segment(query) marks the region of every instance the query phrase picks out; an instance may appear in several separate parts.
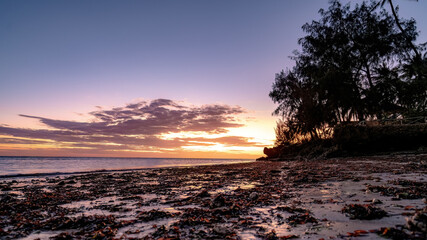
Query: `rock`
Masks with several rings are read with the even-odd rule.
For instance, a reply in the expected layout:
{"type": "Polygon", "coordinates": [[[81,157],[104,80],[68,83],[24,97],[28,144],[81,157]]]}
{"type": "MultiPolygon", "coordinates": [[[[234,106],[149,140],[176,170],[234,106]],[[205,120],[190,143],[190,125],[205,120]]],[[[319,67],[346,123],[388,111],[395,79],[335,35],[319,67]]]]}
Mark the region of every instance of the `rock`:
{"type": "Polygon", "coordinates": [[[257,192],[252,192],[249,196],[249,197],[251,200],[255,200],[258,199],[259,196],[257,192]]]}
{"type": "Polygon", "coordinates": [[[382,204],[383,202],[381,200],[377,199],[374,198],[372,201],[373,204],[382,204]]]}
{"type": "Polygon", "coordinates": [[[265,147],[263,151],[264,154],[267,155],[268,158],[276,158],[278,157],[280,152],[279,150],[280,149],[276,147],[270,148],[265,147]]]}
{"type": "Polygon", "coordinates": [[[211,196],[207,190],[205,189],[203,190],[196,195],[196,197],[203,198],[209,197],[211,196]]]}
{"type": "Polygon", "coordinates": [[[222,207],[226,206],[228,202],[226,201],[225,197],[221,194],[214,198],[214,199],[211,204],[211,207],[214,208],[222,207]]]}

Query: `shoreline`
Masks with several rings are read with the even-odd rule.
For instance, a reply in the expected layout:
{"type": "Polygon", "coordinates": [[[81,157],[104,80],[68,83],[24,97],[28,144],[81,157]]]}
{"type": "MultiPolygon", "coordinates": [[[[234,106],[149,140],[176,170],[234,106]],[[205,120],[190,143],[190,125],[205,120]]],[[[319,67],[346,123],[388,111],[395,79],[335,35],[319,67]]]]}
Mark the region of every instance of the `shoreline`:
{"type": "Polygon", "coordinates": [[[408,156],[352,157],[311,161],[299,160],[280,162],[256,162],[176,168],[161,168],[122,172],[106,172],[50,177],[30,180],[24,178],[13,181],[0,181],[2,188],[9,187],[9,191],[0,191],[0,239],[57,239],[78,238],[111,239],[115,238],[130,239],[189,238],[218,239],[287,239],[292,237],[302,239],[337,239],[348,238],[375,239],[381,236],[391,237],[400,236],[415,239],[424,239],[427,233],[417,229],[417,216],[424,214],[427,209],[427,156],[412,155],[408,156]],[[365,208],[371,209],[369,214],[363,213],[365,208]]]}
{"type": "MultiPolygon", "coordinates": [[[[230,160],[229,162],[223,163],[222,162],[204,163],[174,165],[162,165],[135,167],[116,169],[104,169],[88,170],[68,172],[52,172],[30,173],[22,173],[14,174],[0,175],[0,179],[18,178],[35,177],[55,176],[60,175],[75,175],[97,173],[109,173],[118,172],[135,171],[147,169],[168,168],[192,167],[214,165],[224,165],[241,163],[250,162],[256,161],[257,160],[245,159],[212,159],[206,158],[202,160],[207,160],[207,161],[211,160],[215,161],[222,160],[230,160]]],[[[180,158],[180,160],[200,160],[193,158],[180,158]]],[[[167,158],[170,160],[177,158],[167,158]]],[[[56,160],[53,157],[52,160],[56,160]]],[[[109,159],[115,159],[114,157],[109,159]]],[[[144,159],[143,157],[138,159],[144,159]]],[[[145,158],[148,159],[153,159],[151,158],[145,158]]],[[[164,158],[158,158],[161,159],[166,159],[164,158]]],[[[76,159],[76,157],[73,158],[76,159]]]]}

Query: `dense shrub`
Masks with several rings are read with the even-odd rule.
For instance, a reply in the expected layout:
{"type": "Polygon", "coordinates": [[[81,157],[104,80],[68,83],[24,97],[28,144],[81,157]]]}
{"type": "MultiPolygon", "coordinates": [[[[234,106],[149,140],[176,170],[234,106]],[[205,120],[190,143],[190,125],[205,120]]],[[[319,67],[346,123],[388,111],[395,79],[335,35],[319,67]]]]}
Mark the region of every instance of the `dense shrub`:
{"type": "Polygon", "coordinates": [[[338,145],[340,150],[346,151],[350,153],[372,153],[384,151],[386,152],[391,151],[418,150],[421,147],[427,147],[427,123],[421,123],[420,124],[406,125],[380,125],[376,126],[356,125],[341,125],[336,127],[334,131],[333,140],[334,144],[338,145]]]}

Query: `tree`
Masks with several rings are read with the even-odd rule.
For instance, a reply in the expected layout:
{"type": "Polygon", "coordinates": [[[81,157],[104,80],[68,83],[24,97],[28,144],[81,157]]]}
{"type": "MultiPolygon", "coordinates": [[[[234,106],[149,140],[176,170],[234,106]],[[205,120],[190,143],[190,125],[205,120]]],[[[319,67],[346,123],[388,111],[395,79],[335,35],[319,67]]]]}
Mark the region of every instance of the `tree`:
{"type": "Polygon", "coordinates": [[[413,29],[404,29],[397,14],[398,10],[398,6],[395,8],[392,0],[380,0],[376,5],[375,3],[373,10],[374,10],[381,6],[382,8],[387,2],[391,10],[396,25],[404,36],[407,42],[416,56],[406,58],[407,62],[403,66],[401,70],[403,74],[400,76],[406,80],[406,85],[403,86],[403,93],[400,97],[405,104],[408,107],[409,111],[407,115],[427,115],[427,58],[426,51],[423,56],[422,53],[426,48],[426,43],[417,46],[412,42],[416,39],[409,34],[414,32],[413,29]]]}
{"type": "MultiPolygon", "coordinates": [[[[427,116],[427,52],[420,58],[416,57],[401,65],[401,70],[402,74],[401,77],[405,79],[405,84],[404,84],[401,98],[408,110],[407,113],[408,116],[427,116]]],[[[422,45],[424,48],[425,44],[422,45]]]]}
{"type": "Polygon", "coordinates": [[[376,119],[387,115],[406,111],[410,105],[415,105],[406,97],[409,91],[418,91],[413,88],[412,82],[418,82],[422,85],[426,77],[420,77],[420,71],[406,74],[411,78],[404,78],[403,65],[408,69],[416,69],[420,64],[410,64],[410,52],[413,48],[407,43],[415,41],[417,34],[414,20],[402,20],[398,23],[407,31],[403,32],[396,27],[393,17],[384,10],[378,11],[372,11],[376,3],[363,3],[355,6],[351,11],[349,4],[343,5],[338,1],[332,1],[328,10],[319,10],[322,19],[305,24],[302,28],[308,34],[297,42],[302,46],[301,52],[296,52],[292,58],[295,62],[295,66],[290,70],[279,72],[276,76],[270,96],[274,102],[279,104],[274,114],[282,116],[285,120],[283,124],[293,133],[294,139],[299,135],[306,139],[314,139],[321,138],[323,132],[339,123],[355,120],[376,119]]]}
{"type": "MultiPolygon", "coordinates": [[[[398,7],[395,8],[392,0],[381,0],[374,6],[373,10],[377,9],[379,6],[384,7],[385,4],[388,3],[392,12],[396,24],[402,33],[406,35],[406,32],[400,23],[400,21],[397,12],[398,7]]],[[[408,44],[410,45],[415,54],[415,58],[421,58],[421,56],[417,48],[413,42],[412,42],[411,38],[407,37],[408,44]]],[[[417,1],[419,0],[415,0],[417,1]]]]}

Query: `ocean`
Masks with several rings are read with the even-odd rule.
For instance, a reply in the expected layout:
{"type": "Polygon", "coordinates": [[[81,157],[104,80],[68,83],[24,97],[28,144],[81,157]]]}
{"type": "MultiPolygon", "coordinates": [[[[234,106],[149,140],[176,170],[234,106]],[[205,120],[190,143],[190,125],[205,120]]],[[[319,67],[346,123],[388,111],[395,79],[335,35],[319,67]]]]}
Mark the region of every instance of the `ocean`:
{"type": "Polygon", "coordinates": [[[30,176],[60,174],[81,173],[100,171],[109,171],[132,170],[148,168],[173,167],[179,167],[233,163],[252,162],[252,159],[218,159],[196,158],[134,158],[78,157],[20,157],[0,156],[0,178],[9,177],[30,176]]]}

